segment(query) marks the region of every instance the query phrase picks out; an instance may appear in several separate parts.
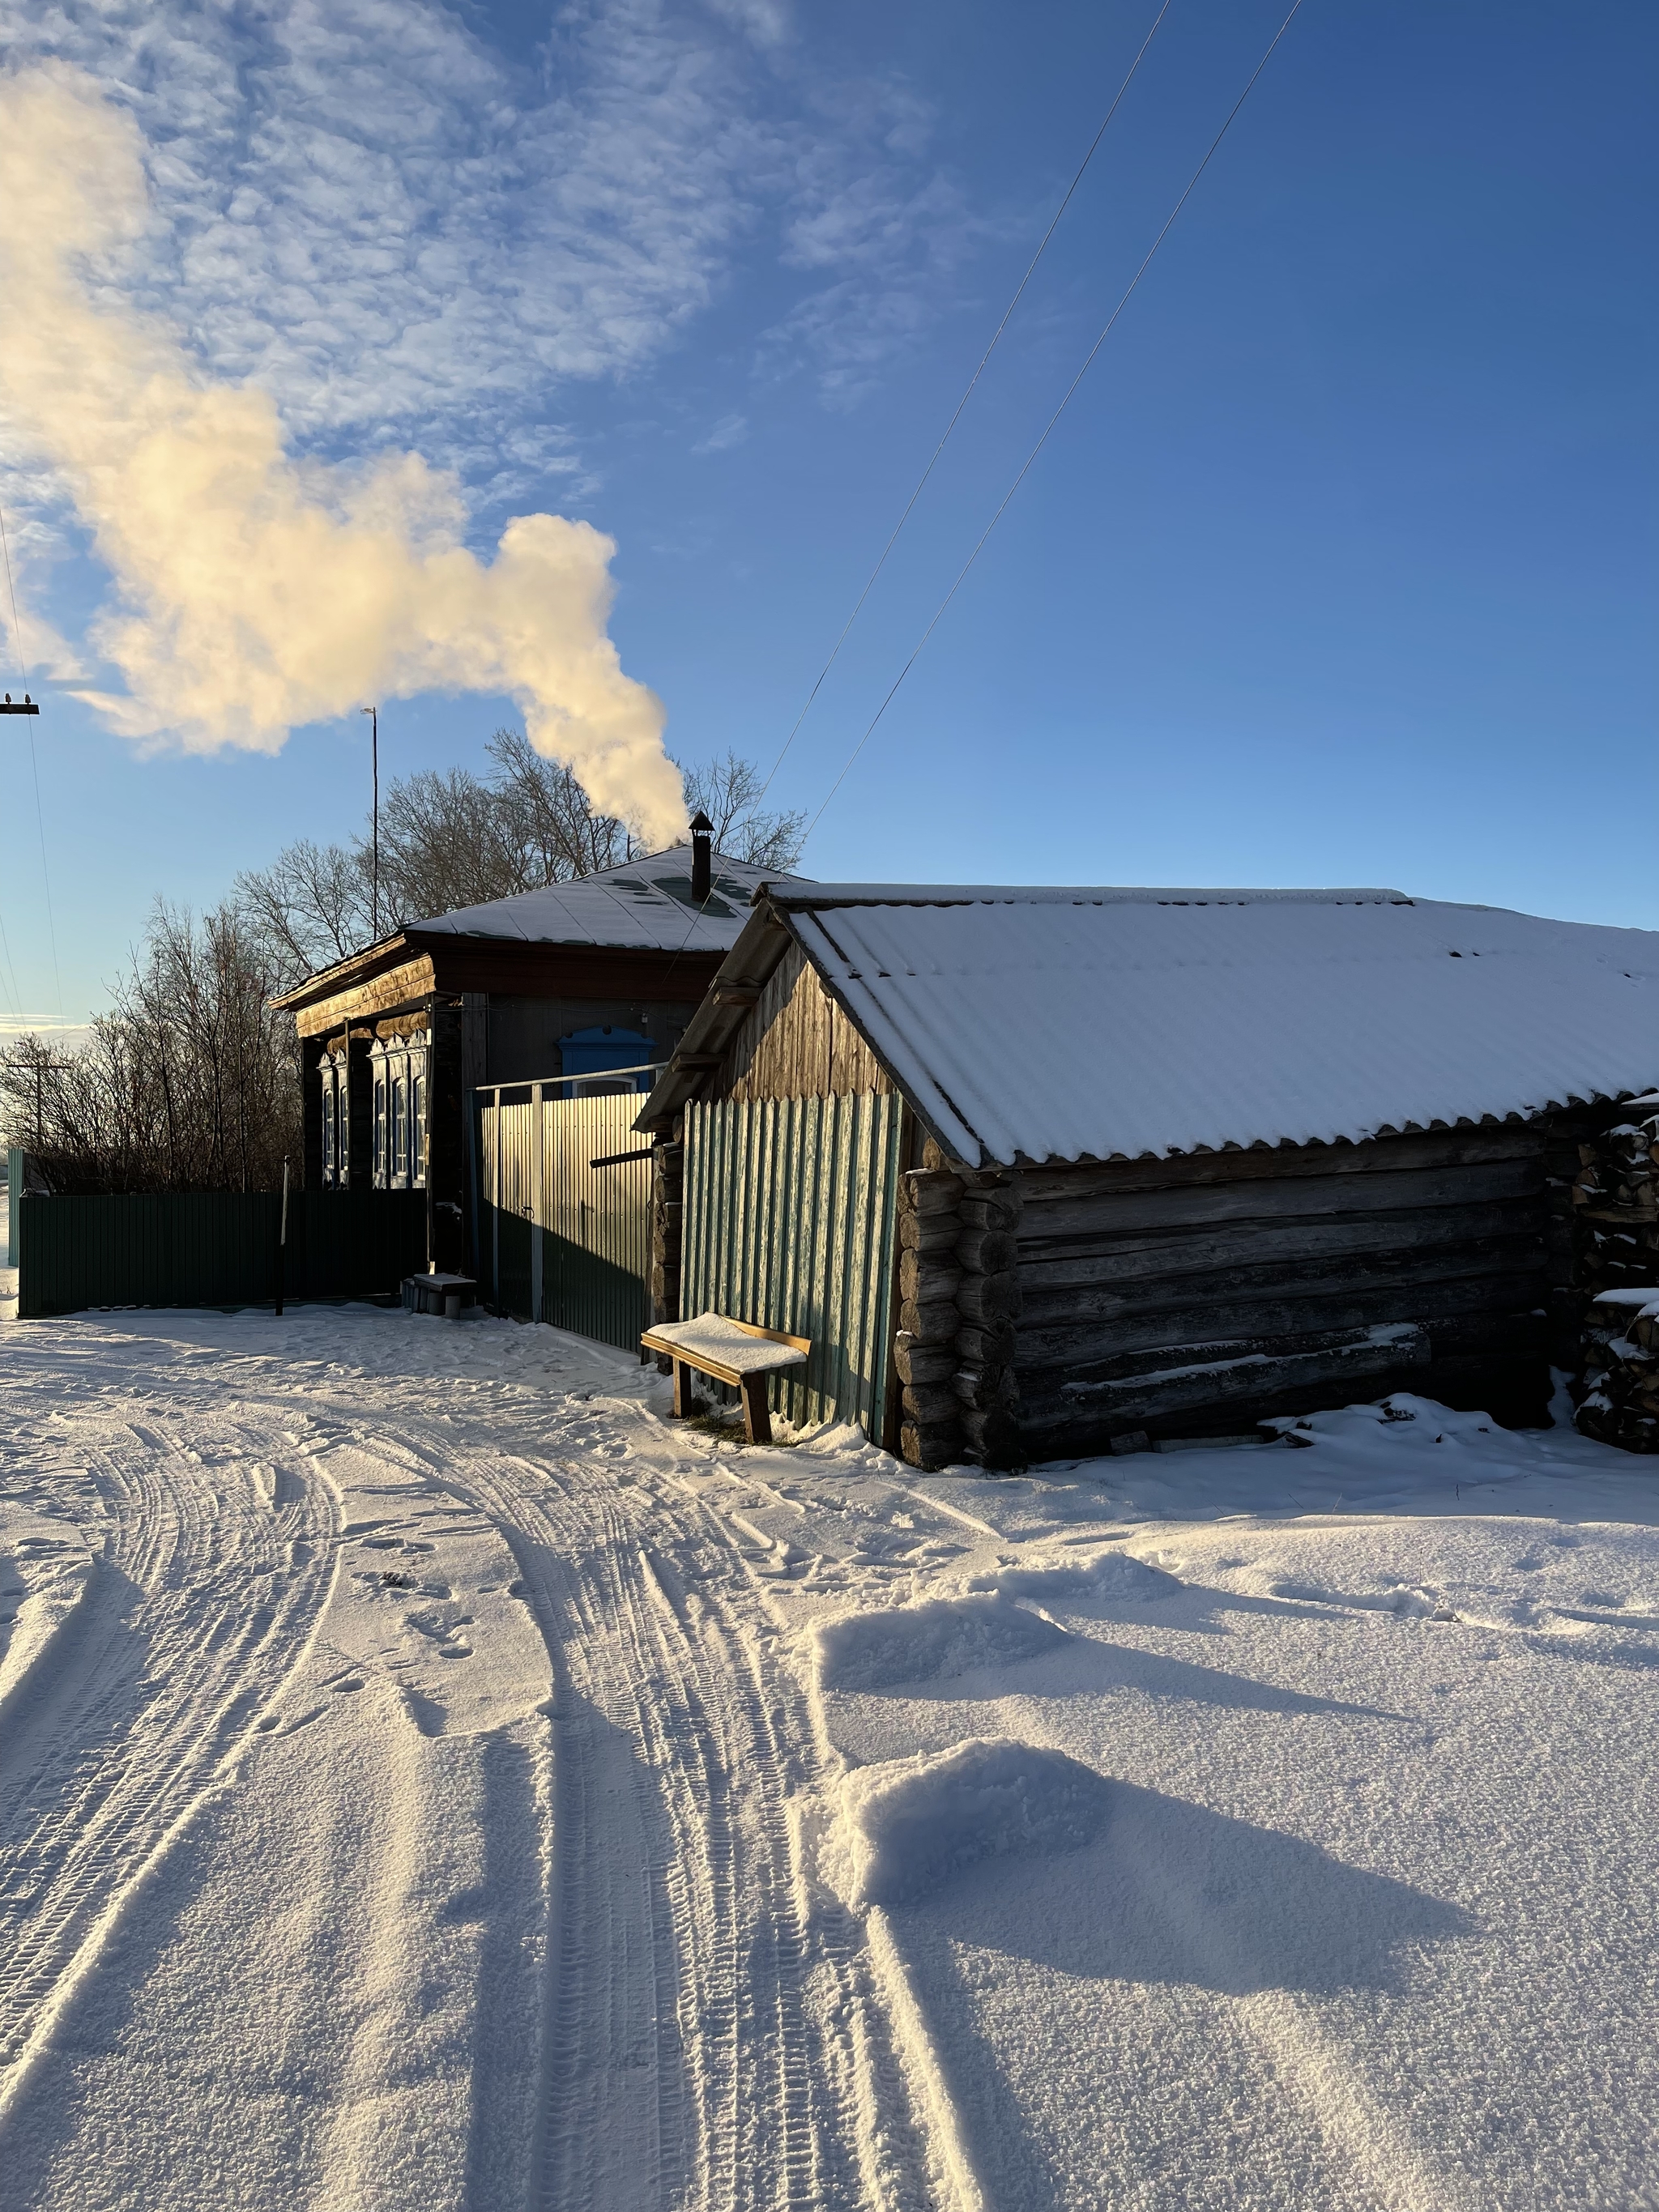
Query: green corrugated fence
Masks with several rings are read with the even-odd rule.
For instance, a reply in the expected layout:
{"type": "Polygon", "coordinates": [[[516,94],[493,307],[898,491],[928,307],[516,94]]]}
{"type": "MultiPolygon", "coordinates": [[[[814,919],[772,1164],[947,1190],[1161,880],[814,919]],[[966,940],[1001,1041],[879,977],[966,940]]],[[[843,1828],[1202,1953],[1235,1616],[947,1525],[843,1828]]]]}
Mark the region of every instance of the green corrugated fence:
{"type": "MultiPolygon", "coordinates": [[[[276,1194],[195,1193],[87,1196],[30,1195],[14,1200],[19,1244],[19,1318],[36,1318],[104,1306],[229,1306],[270,1302],[276,1291],[281,1196],[276,1194]]],[[[426,1267],[426,1206],[424,1192],[304,1190],[289,1194],[288,1237],[283,1265],[283,1295],[289,1299],[374,1296],[395,1291],[404,1277],[426,1267]]]]}
{"type": "Polygon", "coordinates": [[[635,1093],[572,1099],[543,1095],[539,1084],[516,1103],[486,1103],[479,1112],[481,1269],[497,1310],[545,1322],[623,1348],[637,1350],[641,1333],[649,1324],[650,1166],[647,1141],[632,1129],[642,1100],[635,1093]],[[629,1152],[642,1157],[596,1170],[591,1161],[629,1152]]]}
{"type": "Polygon", "coordinates": [[[688,1317],[709,1310],[811,1339],[812,1351],[802,1381],[780,1381],[780,1407],[798,1427],[835,1419],[858,1425],[875,1442],[882,1441],[894,1291],[893,1231],[900,1153],[902,1101],[892,1094],[866,1093],[785,1100],[690,1104],[686,1113],[681,1312],[688,1317]]]}

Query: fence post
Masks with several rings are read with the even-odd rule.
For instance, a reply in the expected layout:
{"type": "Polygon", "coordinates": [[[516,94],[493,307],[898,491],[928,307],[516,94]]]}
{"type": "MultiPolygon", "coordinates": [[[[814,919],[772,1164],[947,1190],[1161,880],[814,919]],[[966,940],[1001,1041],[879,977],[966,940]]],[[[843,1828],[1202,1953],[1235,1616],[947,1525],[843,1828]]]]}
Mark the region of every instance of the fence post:
{"type": "Polygon", "coordinates": [[[285,1262],[288,1223],[289,1170],[289,1159],[284,1156],[277,1243],[275,1312],[279,1318],[283,1313],[285,1262]]]}
{"type": "Polygon", "coordinates": [[[538,1323],[544,1319],[543,1294],[545,1133],[542,1084],[532,1085],[532,1212],[531,1232],[531,1318],[538,1323]]]}

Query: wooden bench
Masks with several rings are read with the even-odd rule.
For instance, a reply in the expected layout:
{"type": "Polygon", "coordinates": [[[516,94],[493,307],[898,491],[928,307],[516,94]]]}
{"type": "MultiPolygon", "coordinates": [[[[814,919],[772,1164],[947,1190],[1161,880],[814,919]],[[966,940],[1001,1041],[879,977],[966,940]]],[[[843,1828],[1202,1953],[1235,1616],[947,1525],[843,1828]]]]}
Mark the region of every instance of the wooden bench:
{"type": "Polygon", "coordinates": [[[449,1300],[455,1300],[454,1314],[476,1304],[477,1286],[475,1279],[455,1273],[422,1273],[405,1278],[402,1285],[402,1303],[406,1309],[420,1313],[444,1315],[450,1312],[449,1300]]]}
{"type": "Polygon", "coordinates": [[[742,1396],[746,1439],[751,1444],[773,1441],[765,1386],[769,1375],[804,1365],[811,1349],[811,1340],[709,1312],[692,1321],[659,1324],[641,1335],[641,1350],[671,1358],[673,1363],[673,1412],[682,1419],[691,1413],[690,1379],[693,1370],[738,1389],[742,1396]]]}

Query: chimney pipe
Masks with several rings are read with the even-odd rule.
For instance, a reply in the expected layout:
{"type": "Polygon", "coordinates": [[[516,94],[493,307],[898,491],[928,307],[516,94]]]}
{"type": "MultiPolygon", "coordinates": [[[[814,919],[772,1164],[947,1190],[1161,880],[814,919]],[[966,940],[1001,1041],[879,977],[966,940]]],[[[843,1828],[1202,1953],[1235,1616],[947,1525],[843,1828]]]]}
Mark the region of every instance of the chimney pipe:
{"type": "Polygon", "coordinates": [[[693,902],[700,906],[706,902],[711,892],[711,859],[713,825],[705,814],[700,811],[693,818],[690,826],[693,852],[691,889],[693,902]]]}

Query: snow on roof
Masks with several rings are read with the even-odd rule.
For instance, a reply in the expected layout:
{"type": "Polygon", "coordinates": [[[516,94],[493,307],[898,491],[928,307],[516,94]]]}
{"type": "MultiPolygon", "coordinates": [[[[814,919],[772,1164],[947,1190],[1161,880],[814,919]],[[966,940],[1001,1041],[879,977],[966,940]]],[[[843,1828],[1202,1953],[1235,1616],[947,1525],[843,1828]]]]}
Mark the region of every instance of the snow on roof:
{"type": "Polygon", "coordinates": [[[732,945],[746,920],[753,892],[764,881],[793,884],[795,879],[715,854],[712,896],[700,909],[691,895],[692,848],[686,844],[571,882],[556,884],[408,925],[410,933],[484,937],[525,941],[692,951],[724,950],[732,945]]]}
{"type": "Polygon", "coordinates": [[[1384,1129],[1536,1112],[1577,1099],[1622,1097],[1659,1079],[1659,933],[1553,921],[1504,910],[1413,900],[1389,890],[1267,891],[778,884],[768,896],[948,1151],[969,1161],[1066,1160],[1266,1143],[1360,1140],[1384,1129]]]}

